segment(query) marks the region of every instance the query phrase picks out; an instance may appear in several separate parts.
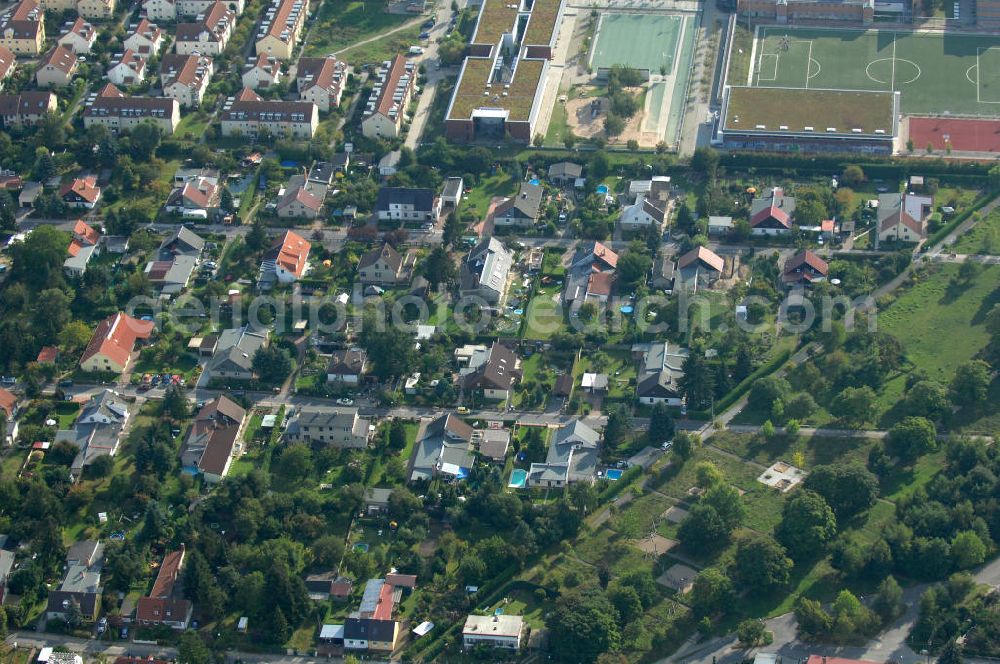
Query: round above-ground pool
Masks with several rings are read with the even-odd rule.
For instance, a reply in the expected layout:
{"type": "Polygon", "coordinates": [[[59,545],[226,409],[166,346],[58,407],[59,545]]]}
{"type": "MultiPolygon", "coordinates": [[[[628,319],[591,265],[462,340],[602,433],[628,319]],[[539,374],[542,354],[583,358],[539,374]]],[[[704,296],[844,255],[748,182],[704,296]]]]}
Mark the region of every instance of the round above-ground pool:
{"type": "Polygon", "coordinates": [[[600,194],[607,194],[609,193],[609,189],[607,185],[601,184],[596,187],[596,192],[600,194]]]}
{"type": "Polygon", "coordinates": [[[511,474],[510,481],[509,479],[508,487],[513,488],[524,488],[526,485],[527,475],[527,471],[523,469],[514,469],[511,474]]]}
{"type": "Polygon", "coordinates": [[[624,305],[620,307],[620,312],[624,314],[632,314],[634,310],[634,309],[632,305],[624,305]]]}
{"type": "Polygon", "coordinates": [[[363,553],[367,553],[369,549],[369,545],[364,542],[358,542],[353,546],[353,550],[359,552],[363,553]]]}

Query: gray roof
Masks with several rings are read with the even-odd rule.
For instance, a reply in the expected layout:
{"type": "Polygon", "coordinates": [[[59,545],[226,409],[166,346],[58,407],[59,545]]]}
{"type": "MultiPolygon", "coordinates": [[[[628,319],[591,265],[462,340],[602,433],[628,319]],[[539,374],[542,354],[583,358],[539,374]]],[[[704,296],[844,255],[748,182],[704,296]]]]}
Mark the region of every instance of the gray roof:
{"type": "Polygon", "coordinates": [[[362,433],[367,434],[368,420],[359,418],[357,408],[346,411],[337,410],[330,408],[313,407],[300,409],[289,422],[286,432],[291,435],[296,435],[301,432],[302,427],[328,427],[332,429],[343,429],[349,426],[357,434],[360,427],[364,429],[362,433]]]}
{"type": "Polygon", "coordinates": [[[463,179],[460,177],[450,177],[446,179],[442,193],[442,196],[452,198],[456,198],[462,193],[462,189],[464,185],[463,179]]]}
{"type": "Polygon", "coordinates": [[[252,330],[247,326],[224,330],[220,333],[215,353],[209,363],[209,371],[230,370],[235,367],[247,371],[251,371],[254,354],[266,343],[266,336],[252,330]]]}
{"type": "Polygon", "coordinates": [[[544,191],[542,186],[522,182],[517,195],[501,203],[495,208],[494,217],[506,217],[536,219],[538,217],[544,191]]]}
{"type": "Polygon", "coordinates": [[[379,190],[375,207],[375,211],[388,211],[390,204],[413,206],[414,210],[429,211],[434,208],[434,193],[431,189],[423,188],[406,188],[384,187],[379,190]]]}
{"type": "Polygon", "coordinates": [[[643,363],[637,384],[637,395],[641,397],[655,397],[664,398],[679,396],[678,382],[683,375],[683,364],[688,354],[688,350],[678,347],[671,347],[668,341],[651,344],[644,356],[643,363]]]}
{"type": "Polygon", "coordinates": [[[553,446],[568,444],[572,445],[579,444],[589,447],[596,447],[600,439],[600,434],[579,420],[575,420],[557,429],[553,442],[553,446]]]}
{"type": "Polygon", "coordinates": [[[472,468],[474,459],[471,449],[472,428],[453,414],[447,412],[428,424],[422,437],[414,448],[411,479],[429,478],[441,464],[452,464],[461,468],[472,468]]]}
{"type": "Polygon", "coordinates": [[[462,264],[461,277],[461,288],[465,291],[473,291],[482,288],[486,288],[498,293],[502,292],[508,278],[510,270],[513,264],[513,254],[498,240],[491,237],[484,240],[474,247],[462,264]]]}
{"type": "Polygon", "coordinates": [[[349,618],[344,622],[344,640],[362,640],[382,642],[392,642],[395,629],[395,621],[389,620],[379,620],[367,618],[349,618]]]}
{"type": "Polygon", "coordinates": [[[185,226],[179,226],[176,231],[167,238],[164,241],[160,246],[160,253],[191,255],[199,256],[204,248],[205,240],[185,226]]]}
{"type": "Polygon", "coordinates": [[[583,169],[581,165],[571,162],[564,161],[553,164],[548,168],[548,176],[551,178],[572,178],[574,180],[582,175],[583,169]]]}

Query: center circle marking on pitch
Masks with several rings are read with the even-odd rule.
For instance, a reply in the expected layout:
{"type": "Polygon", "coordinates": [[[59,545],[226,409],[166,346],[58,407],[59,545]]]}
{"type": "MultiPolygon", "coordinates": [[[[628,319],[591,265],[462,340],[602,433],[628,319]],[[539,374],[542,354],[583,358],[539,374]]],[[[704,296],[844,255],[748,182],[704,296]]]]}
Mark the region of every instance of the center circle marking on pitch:
{"type": "Polygon", "coordinates": [[[893,65],[896,73],[895,82],[898,86],[912,83],[919,79],[922,74],[921,68],[914,62],[910,60],[902,58],[882,58],[871,61],[866,67],[866,74],[871,81],[884,85],[889,85],[890,81],[883,80],[878,78],[872,74],[872,70],[873,66],[883,63],[889,63],[888,66],[892,71],[893,65]],[[900,65],[908,65],[911,69],[912,76],[908,79],[904,79],[899,75],[901,71],[906,73],[906,67],[900,68],[900,65]]]}

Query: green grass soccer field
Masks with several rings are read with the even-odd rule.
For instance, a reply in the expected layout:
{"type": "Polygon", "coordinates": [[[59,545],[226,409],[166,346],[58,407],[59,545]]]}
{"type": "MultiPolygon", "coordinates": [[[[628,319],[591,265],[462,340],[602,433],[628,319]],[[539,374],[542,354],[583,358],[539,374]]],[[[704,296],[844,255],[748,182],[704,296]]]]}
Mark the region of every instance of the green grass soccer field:
{"type": "Polygon", "coordinates": [[[601,15],[591,56],[591,66],[594,70],[615,65],[625,65],[640,69],[647,69],[654,74],[673,72],[683,21],[688,20],[680,15],[638,14],[606,12],[601,15]]]}
{"type": "Polygon", "coordinates": [[[762,27],[758,33],[751,84],[755,86],[828,89],[897,91],[901,92],[901,110],[907,114],[941,114],[970,115],[1000,117],[1000,36],[965,35],[880,31],[876,30],[860,31],[806,28],[762,27]]]}

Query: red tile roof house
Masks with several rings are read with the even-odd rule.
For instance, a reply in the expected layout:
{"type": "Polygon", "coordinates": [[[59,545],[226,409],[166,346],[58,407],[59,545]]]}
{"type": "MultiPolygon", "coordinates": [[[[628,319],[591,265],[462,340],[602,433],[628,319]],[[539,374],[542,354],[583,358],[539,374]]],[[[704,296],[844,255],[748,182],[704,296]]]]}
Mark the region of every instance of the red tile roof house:
{"type": "Polygon", "coordinates": [[[90,175],[83,178],[75,178],[70,182],[63,184],[59,191],[59,196],[69,207],[76,208],[94,209],[101,196],[101,189],[97,184],[97,179],[95,175],[90,175]]]}
{"type": "Polygon", "coordinates": [[[154,322],[138,320],[123,313],[117,313],[103,320],[97,327],[92,338],[80,359],[80,367],[85,371],[122,373],[127,365],[136,341],[148,339],[153,334],[154,322]]]}
{"type": "Polygon", "coordinates": [[[61,46],[57,45],[40,58],[35,74],[36,81],[39,87],[61,87],[69,85],[78,67],[77,56],[71,51],[61,46]]]}
{"type": "Polygon", "coordinates": [[[36,359],[36,362],[40,364],[53,363],[57,362],[59,355],[59,351],[57,347],[53,346],[45,346],[40,350],[36,359]]]}
{"type": "Polygon", "coordinates": [[[89,54],[93,45],[96,41],[97,37],[97,31],[95,27],[81,18],[77,18],[75,22],[69,25],[59,38],[58,43],[61,46],[78,55],[83,54],[89,54]]]}
{"type": "Polygon", "coordinates": [[[781,188],[774,187],[768,196],[755,199],[751,207],[750,223],[753,235],[775,235],[790,232],[792,225],[795,206],[795,201],[794,197],[785,196],[781,188]]]}
{"type": "Polygon", "coordinates": [[[810,250],[806,250],[790,258],[784,263],[782,281],[787,286],[804,285],[827,280],[829,269],[828,263],[810,250]]]}
{"type": "Polygon", "coordinates": [[[299,98],[304,101],[310,101],[317,105],[319,111],[326,112],[336,108],[340,105],[343,87],[346,82],[347,67],[345,63],[337,60],[333,55],[322,58],[313,58],[303,57],[299,59],[296,69],[296,79],[299,98]]]}
{"type": "Polygon", "coordinates": [[[68,276],[75,277],[81,276],[86,272],[87,266],[92,257],[98,253],[101,238],[97,231],[80,219],[75,224],[72,232],[73,238],[67,250],[68,255],[63,264],[64,271],[68,276]]]}
{"type": "Polygon", "coordinates": [[[267,281],[269,277],[279,283],[291,283],[296,281],[304,275],[308,268],[308,256],[311,249],[311,244],[293,231],[287,231],[273,243],[271,248],[265,255],[261,267],[262,281],[267,281]]]}
{"type": "Polygon", "coordinates": [[[160,69],[161,82],[165,96],[175,98],[182,107],[195,107],[201,104],[214,71],[214,64],[211,56],[166,54],[161,58],[160,69]]]}
{"type": "Polygon", "coordinates": [[[190,622],[194,606],[190,601],[174,596],[181,589],[178,583],[185,556],[185,548],[183,543],[179,550],[167,553],[164,557],[150,595],[139,599],[136,610],[136,621],[141,625],[165,625],[178,630],[185,630],[190,622]]]}
{"type": "Polygon", "coordinates": [[[248,59],[243,69],[242,78],[243,87],[254,90],[265,89],[281,81],[282,71],[281,61],[276,58],[265,53],[248,59]]]}
{"type": "Polygon", "coordinates": [[[200,178],[185,182],[183,186],[174,189],[169,196],[164,209],[168,212],[181,213],[187,210],[214,210],[219,208],[221,197],[221,191],[219,187],[206,178],[200,178]]]}

